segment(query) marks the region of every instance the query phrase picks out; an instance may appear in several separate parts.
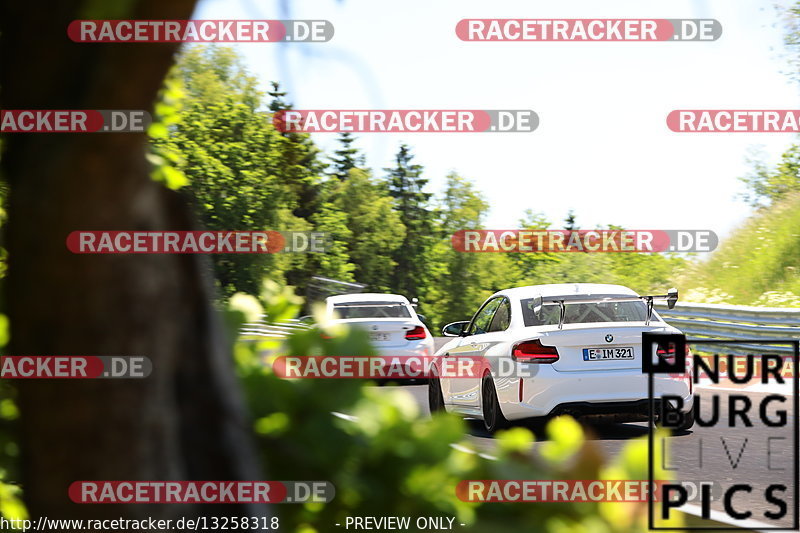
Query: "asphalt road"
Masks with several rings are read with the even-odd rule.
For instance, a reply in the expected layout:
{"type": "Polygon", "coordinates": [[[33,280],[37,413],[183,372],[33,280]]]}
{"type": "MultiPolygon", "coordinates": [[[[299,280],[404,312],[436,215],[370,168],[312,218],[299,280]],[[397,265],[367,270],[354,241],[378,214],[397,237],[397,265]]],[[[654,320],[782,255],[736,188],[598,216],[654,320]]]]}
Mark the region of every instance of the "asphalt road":
{"type": "MultiPolygon", "coordinates": [[[[788,426],[776,428],[765,425],[758,417],[759,404],[766,394],[747,393],[753,404],[751,417],[752,427],[745,426],[740,419],[735,420],[735,427],[728,427],[728,391],[718,391],[721,415],[719,424],[713,427],[696,426],[686,434],[669,437],[665,443],[670,459],[666,466],[674,469],[674,478],[684,481],[717,481],[722,491],[739,482],[752,485],[752,493],[737,492],[731,501],[738,511],[752,511],[751,518],[771,527],[791,527],[795,502],[793,422],[797,415],[792,408],[791,397],[781,406],[772,405],[765,411],[771,416],[779,407],[787,410],[788,426]],[[775,493],[788,503],[786,518],[779,520],[772,520],[764,516],[764,512],[775,512],[777,507],[765,499],[764,491],[770,484],[784,484],[787,488],[786,493],[775,493]]],[[[648,435],[647,423],[629,423],[586,427],[588,437],[609,459],[618,454],[629,439],[648,435]]],[[[481,422],[472,419],[469,423],[469,439],[475,443],[476,447],[490,455],[495,446],[494,437],[484,431],[481,422]]],[[[427,401],[427,385],[411,385],[402,387],[413,395],[420,407],[421,416],[429,416],[427,401]]],[[[703,413],[708,413],[711,407],[710,390],[700,390],[703,413]]],[[[531,453],[536,455],[537,449],[547,437],[537,428],[526,426],[536,431],[536,442],[531,453]]],[[[710,507],[719,511],[724,511],[721,497],[717,496],[710,507]]]]}

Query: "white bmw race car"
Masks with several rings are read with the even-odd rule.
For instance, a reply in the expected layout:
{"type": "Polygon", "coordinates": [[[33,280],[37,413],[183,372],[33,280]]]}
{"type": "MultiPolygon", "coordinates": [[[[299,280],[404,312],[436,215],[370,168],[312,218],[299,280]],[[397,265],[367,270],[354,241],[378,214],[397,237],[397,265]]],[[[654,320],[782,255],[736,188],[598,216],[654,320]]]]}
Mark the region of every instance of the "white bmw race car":
{"type": "MultiPolygon", "coordinates": [[[[649,419],[648,374],[642,372],[642,336],[643,332],[681,334],[678,330],[665,323],[653,309],[653,299],[666,299],[671,308],[677,300],[677,291],[672,289],[665,296],[640,296],[630,289],[619,285],[589,284],[551,284],[513,288],[497,292],[484,303],[470,321],[455,322],[443,327],[443,335],[454,338],[436,352],[429,385],[429,401],[431,412],[442,410],[482,419],[488,432],[503,427],[508,421],[564,414],[601,417],[614,422],[641,421],[649,419]],[[447,358],[479,358],[486,363],[481,371],[469,377],[445,373],[447,358]]],[[[683,421],[677,429],[686,430],[694,423],[691,373],[685,370],[680,374],[654,374],[655,395],[672,395],[682,398],[683,421]]],[[[654,349],[654,358],[675,361],[675,347],[654,349]]]]}
{"type": "Polygon", "coordinates": [[[417,314],[415,309],[405,296],[391,294],[366,293],[357,293],[327,297],[326,302],[326,311],[329,316],[336,317],[334,321],[367,331],[373,346],[377,348],[380,355],[406,357],[431,357],[434,352],[434,340],[428,329],[417,314]]]}

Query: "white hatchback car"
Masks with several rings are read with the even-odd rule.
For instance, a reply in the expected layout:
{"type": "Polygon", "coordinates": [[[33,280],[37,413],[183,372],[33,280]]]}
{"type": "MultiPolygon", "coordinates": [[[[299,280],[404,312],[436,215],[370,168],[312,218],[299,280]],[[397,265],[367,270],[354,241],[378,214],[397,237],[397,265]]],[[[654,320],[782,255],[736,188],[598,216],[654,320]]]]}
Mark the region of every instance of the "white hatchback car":
{"type": "MultiPolygon", "coordinates": [[[[429,401],[431,412],[443,410],[482,419],[488,432],[503,427],[508,421],[562,414],[603,417],[608,421],[619,422],[648,420],[648,375],[642,372],[642,336],[643,332],[681,334],[678,330],[664,322],[652,308],[653,299],[666,299],[671,307],[677,299],[677,291],[672,289],[665,296],[640,296],[630,289],[619,285],[589,284],[551,284],[514,288],[497,292],[484,303],[470,321],[450,323],[443,328],[443,335],[455,338],[438,350],[434,359],[439,366],[446,357],[482,358],[486,365],[479,374],[468,377],[448,377],[434,367],[429,382],[429,401]]],[[[690,373],[686,371],[679,374],[655,374],[654,389],[656,395],[667,394],[682,397],[683,422],[678,429],[687,430],[694,422],[693,400],[690,373]]],[[[673,345],[667,349],[657,348],[655,359],[674,360],[675,350],[673,345]]]]}
{"type": "Polygon", "coordinates": [[[326,311],[328,315],[336,317],[333,322],[343,323],[367,331],[373,345],[377,348],[379,355],[406,357],[431,357],[434,352],[434,340],[428,329],[417,314],[415,309],[405,296],[393,294],[363,293],[330,296],[326,300],[326,311]]]}

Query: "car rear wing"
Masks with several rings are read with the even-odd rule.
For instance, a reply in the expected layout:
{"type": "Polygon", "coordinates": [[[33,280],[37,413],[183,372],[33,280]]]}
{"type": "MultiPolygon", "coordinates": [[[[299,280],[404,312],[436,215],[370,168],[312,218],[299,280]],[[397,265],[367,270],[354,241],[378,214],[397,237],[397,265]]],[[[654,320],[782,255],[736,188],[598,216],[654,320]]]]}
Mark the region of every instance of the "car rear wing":
{"type": "Polygon", "coordinates": [[[665,295],[648,295],[644,296],[626,295],[595,295],[588,297],[578,295],[574,296],[551,296],[543,297],[539,295],[533,297],[533,311],[537,316],[541,310],[542,306],[546,303],[550,304],[554,303],[559,305],[560,310],[559,321],[559,329],[563,328],[566,310],[566,304],[581,304],[634,301],[644,301],[647,306],[647,313],[645,323],[648,326],[651,319],[653,310],[653,304],[655,300],[666,300],[669,309],[673,309],[678,299],[678,290],[675,288],[670,288],[665,295]]]}
{"type": "Polygon", "coordinates": [[[380,307],[403,306],[407,305],[406,303],[398,301],[372,301],[354,302],[350,302],[334,303],[333,308],[342,307],[380,307]]]}

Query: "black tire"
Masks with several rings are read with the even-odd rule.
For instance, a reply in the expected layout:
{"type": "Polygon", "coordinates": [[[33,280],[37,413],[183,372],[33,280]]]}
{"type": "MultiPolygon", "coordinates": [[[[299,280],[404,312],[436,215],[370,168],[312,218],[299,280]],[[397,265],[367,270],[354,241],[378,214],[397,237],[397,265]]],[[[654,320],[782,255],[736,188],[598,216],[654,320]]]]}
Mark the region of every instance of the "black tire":
{"type": "Polygon", "coordinates": [[[428,395],[429,407],[431,415],[437,412],[444,412],[445,408],[444,403],[440,380],[437,376],[430,376],[428,383],[428,395]]]}
{"type": "Polygon", "coordinates": [[[692,428],[695,422],[695,411],[694,404],[689,412],[683,413],[683,420],[679,427],[675,430],[682,432],[688,431],[691,427],[692,428]]]}
{"type": "MultiPolygon", "coordinates": [[[[682,413],[683,417],[681,424],[677,426],[666,428],[672,430],[676,433],[683,433],[687,431],[693,427],[695,422],[695,407],[693,406],[691,410],[687,412],[682,413]]],[[[656,420],[655,424],[657,428],[658,427],[663,428],[665,427],[661,420],[656,420]]]]}
{"type": "Polygon", "coordinates": [[[482,396],[481,400],[483,415],[484,427],[489,433],[493,433],[508,426],[508,422],[501,411],[494,383],[490,375],[487,374],[483,377],[481,389],[482,396]]]}

